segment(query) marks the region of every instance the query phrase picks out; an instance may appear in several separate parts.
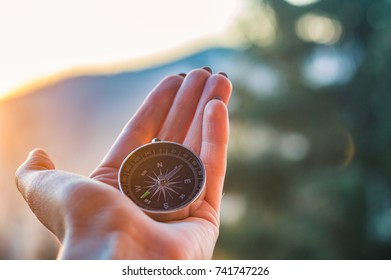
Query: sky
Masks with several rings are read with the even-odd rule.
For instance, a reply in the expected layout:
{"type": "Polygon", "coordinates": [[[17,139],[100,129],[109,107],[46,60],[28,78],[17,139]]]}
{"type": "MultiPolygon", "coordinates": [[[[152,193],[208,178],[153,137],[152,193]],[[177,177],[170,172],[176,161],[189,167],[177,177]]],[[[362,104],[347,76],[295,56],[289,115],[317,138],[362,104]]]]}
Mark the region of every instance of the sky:
{"type": "Polygon", "coordinates": [[[223,45],[228,42],[227,37],[244,8],[242,0],[93,0],[11,0],[0,0],[0,99],[26,85],[55,74],[79,68],[118,65],[132,61],[147,61],[164,54],[173,53],[179,49],[178,54],[188,53],[209,47],[223,45]]]}

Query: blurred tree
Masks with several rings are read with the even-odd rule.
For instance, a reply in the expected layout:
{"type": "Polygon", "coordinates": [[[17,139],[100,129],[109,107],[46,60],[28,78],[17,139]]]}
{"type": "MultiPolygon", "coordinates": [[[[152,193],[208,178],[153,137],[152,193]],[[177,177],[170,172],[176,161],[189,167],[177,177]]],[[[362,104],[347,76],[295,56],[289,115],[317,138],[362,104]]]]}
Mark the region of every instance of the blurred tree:
{"type": "Polygon", "coordinates": [[[378,259],[391,257],[391,131],[391,83],[389,76],[391,69],[391,0],[325,0],[321,1],[269,0],[254,0],[249,2],[248,12],[238,27],[238,33],[247,44],[248,64],[237,66],[242,75],[234,83],[235,94],[231,111],[232,133],[230,154],[223,206],[222,229],[215,258],[264,259],[378,259]]]}

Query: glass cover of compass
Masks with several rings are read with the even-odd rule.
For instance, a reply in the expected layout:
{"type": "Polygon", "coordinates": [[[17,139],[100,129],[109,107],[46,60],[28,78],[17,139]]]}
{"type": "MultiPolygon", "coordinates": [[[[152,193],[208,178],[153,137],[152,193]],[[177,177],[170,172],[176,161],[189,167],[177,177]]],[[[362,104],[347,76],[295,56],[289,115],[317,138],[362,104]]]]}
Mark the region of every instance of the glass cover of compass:
{"type": "Polygon", "coordinates": [[[155,139],[151,142],[138,148],[128,155],[122,164],[119,173],[119,182],[120,190],[142,209],[147,212],[155,213],[174,212],[183,208],[189,205],[199,197],[203,190],[205,182],[205,169],[201,160],[197,155],[187,148],[180,144],[172,142],[155,139]]]}

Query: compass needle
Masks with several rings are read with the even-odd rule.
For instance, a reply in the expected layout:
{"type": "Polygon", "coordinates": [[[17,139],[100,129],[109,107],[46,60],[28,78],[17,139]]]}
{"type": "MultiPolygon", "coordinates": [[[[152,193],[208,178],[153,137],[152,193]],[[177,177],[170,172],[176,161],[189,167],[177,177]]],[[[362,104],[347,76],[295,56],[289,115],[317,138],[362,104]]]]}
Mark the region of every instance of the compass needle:
{"type": "Polygon", "coordinates": [[[175,180],[181,177],[180,175],[177,176],[170,179],[171,180],[175,180]]]}
{"type": "Polygon", "coordinates": [[[153,193],[151,197],[152,199],[158,192],[160,197],[160,195],[159,188],[156,188],[156,189],[153,193]]]}
{"type": "Polygon", "coordinates": [[[151,192],[147,191],[139,198],[143,199],[147,197],[150,193],[151,192]]]}
{"type": "Polygon", "coordinates": [[[158,196],[157,200],[160,201],[161,193],[160,191],[158,194],[158,196]]]}
{"type": "Polygon", "coordinates": [[[173,197],[170,192],[167,192],[169,196],[173,199],[173,197]]]}
{"type": "Polygon", "coordinates": [[[164,188],[162,188],[163,198],[164,196],[164,201],[166,201],[166,189],[164,188]]]}
{"type": "Polygon", "coordinates": [[[152,176],[146,175],[155,182],[159,181],[157,180],[159,179],[155,179],[159,176],[156,175],[156,178],[153,178],[152,176]]]}
{"type": "Polygon", "coordinates": [[[156,184],[156,182],[146,181],[144,181],[145,183],[152,184],[152,186],[156,184]]]}
{"type": "Polygon", "coordinates": [[[182,181],[175,181],[173,182],[168,182],[167,185],[173,185],[178,184],[184,182],[182,181]]]}
{"type": "Polygon", "coordinates": [[[183,165],[182,164],[178,166],[174,166],[176,167],[166,175],[166,179],[169,180],[178,172],[182,169],[183,165]]]}
{"type": "Polygon", "coordinates": [[[170,191],[176,194],[180,194],[179,193],[170,187],[167,187],[167,192],[170,193],[170,191]]]}

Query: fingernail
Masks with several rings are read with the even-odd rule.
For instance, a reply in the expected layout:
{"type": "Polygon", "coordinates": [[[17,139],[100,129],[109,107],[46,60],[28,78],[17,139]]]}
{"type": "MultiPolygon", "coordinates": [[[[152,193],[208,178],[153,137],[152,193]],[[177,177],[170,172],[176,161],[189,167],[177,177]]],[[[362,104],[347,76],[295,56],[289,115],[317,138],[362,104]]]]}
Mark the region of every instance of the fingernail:
{"type": "Polygon", "coordinates": [[[223,76],[227,78],[228,78],[228,75],[224,72],[219,72],[218,74],[223,76]]]}
{"type": "Polygon", "coordinates": [[[180,73],[177,75],[184,77],[186,77],[186,73],[180,73]]]}
{"type": "Polygon", "coordinates": [[[212,74],[212,69],[210,67],[204,66],[206,67],[203,67],[201,68],[207,71],[212,74]]]}
{"type": "Polygon", "coordinates": [[[212,99],[222,101],[222,98],[220,96],[216,96],[212,99]]]}

